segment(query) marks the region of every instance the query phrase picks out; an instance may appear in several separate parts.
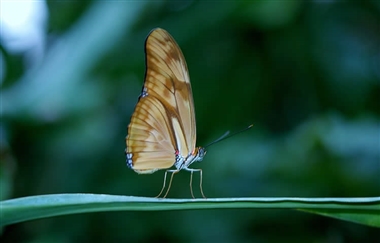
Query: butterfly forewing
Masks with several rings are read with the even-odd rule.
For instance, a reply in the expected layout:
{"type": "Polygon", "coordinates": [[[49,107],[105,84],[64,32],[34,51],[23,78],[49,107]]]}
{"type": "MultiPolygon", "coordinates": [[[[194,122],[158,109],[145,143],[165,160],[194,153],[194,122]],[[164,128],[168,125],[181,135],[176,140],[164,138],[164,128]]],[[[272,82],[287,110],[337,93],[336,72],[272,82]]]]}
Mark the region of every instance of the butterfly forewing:
{"type": "Polygon", "coordinates": [[[194,107],[190,82],[187,66],[181,50],[169,33],[162,29],[155,29],[149,35],[145,43],[146,61],[147,66],[143,90],[140,96],[128,128],[128,135],[126,139],[127,147],[126,152],[129,165],[138,173],[151,173],[159,169],[163,169],[172,167],[176,159],[175,153],[177,152],[184,157],[188,156],[195,149],[196,133],[194,107]]]}

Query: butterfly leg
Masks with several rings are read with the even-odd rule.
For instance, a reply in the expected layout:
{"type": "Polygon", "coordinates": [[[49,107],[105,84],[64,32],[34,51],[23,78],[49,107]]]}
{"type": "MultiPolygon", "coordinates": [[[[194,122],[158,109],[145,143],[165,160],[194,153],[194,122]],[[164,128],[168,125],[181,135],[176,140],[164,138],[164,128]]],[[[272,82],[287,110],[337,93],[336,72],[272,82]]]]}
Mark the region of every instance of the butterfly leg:
{"type": "Polygon", "coordinates": [[[202,170],[201,169],[197,169],[183,168],[186,170],[190,172],[191,172],[190,181],[190,191],[193,198],[195,198],[193,193],[192,186],[192,182],[193,172],[199,172],[200,174],[200,191],[203,198],[206,198],[203,192],[202,183],[202,178],[203,178],[202,174],[202,170]]]}
{"type": "Polygon", "coordinates": [[[165,170],[164,180],[162,188],[160,192],[156,197],[157,198],[159,198],[164,191],[164,190],[166,186],[166,180],[167,174],[168,172],[172,172],[172,175],[171,175],[169,183],[168,188],[165,194],[162,198],[165,198],[167,195],[170,189],[174,174],[180,171],[178,170],[167,170],[166,172],[165,170]]]}
{"type": "Polygon", "coordinates": [[[163,192],[165,188],[166,184],[166,179],[168,171],[169,170],[165,171],[163,184],[162,188],[160,192],[156,197],[157,198],[159,198],[163,192]]]}
{"type": "Polygon", "coordinates": [[[193,174],[193,170],[191,170],[190,181],[190,191],[193,199],[195,199],[192,188],[192,182],[193,174]]]}
{"type": "Polygon", "coordinates": [[[164,197],[165,199],[168,194],[171,187],[172,182],[174,175],[175,174],[179,172],[179,170],[167,170],[167,172],[172,172],[172,175],[171,175],[169,183],[168,188],[164,196],[163,195],[163,199],[164,197]]]}

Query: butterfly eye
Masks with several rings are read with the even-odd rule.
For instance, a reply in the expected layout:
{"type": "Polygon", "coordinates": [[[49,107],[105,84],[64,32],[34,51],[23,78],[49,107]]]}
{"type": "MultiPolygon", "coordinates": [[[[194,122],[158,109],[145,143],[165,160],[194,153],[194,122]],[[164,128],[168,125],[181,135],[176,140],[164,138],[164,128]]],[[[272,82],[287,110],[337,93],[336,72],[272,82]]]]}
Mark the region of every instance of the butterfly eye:
{"type": "Polygon", "coordinates": [[[205,156],[207,152],[204,148],[200,147],[199,150],[198,154],[199,153],[200,160],[198,161],[202,161],[203,157],[205,156]]]}
{"type": "MultiPolygon", "coordinates": [[[[128,167],[140,174],[149,174],[162,169],[166,169],[163,186],[158,198],[162,194],[165,188],[167,172],[172,173],[168,187],[163,197],[166,197],[170,189],[173,176],[181,170],[191,171],[190,181],[192,181],[193,172],[200,172],[200,191],[203,197],[202,182],[202,170],[189,168],[193,162],[202,160],[206,152],[203,148],[196,148],[196,126],[192,91],[186,62],[181,50],[171,35],[165,30],[158,28],[151,31],[145,42],[146,64],[146,71],[144,85],[136,106],[131,118],[126,139],[126,158],[128,167]],[[197,151],[195,155],[190,152],[197,151]]],[[[194,199],[191,182],[189,188],[194,199]]]]}

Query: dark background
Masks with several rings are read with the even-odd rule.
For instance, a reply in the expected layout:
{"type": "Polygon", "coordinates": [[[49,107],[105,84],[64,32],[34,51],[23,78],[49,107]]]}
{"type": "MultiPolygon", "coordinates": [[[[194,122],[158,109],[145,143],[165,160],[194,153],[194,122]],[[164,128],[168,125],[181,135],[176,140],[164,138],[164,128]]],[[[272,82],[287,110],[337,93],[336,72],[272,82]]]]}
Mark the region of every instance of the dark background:
{"type": "MultiPolygon", "coordinates": [[[[380,1],[287,1],[157,1],[151,2],[107,1],[46,1],[47,21],[40,24],[43,43],[15,53],[7,46],[3,33],[1,41],[2,68],[1,99],[1,199],[56,193],[95,193],[142,196],[156,196],[162,186],[163,170],[150,175],[138,175],[126,167],[124,153],[127,127],[143,83],[145,66],[144,41],[150,30],[156,27],[164,28],[176,39],[186,58],[191,77],[197,118],[197,145],[206,145],[228,130],[237,131],[252,123],[254,127],[249,131],[210,147],[203,162],[194,166],[203,169],[203,188],[207,197],[365,197],[380,196],[380,43],[380,1]]],[[[8,226],[3,231],[0,242],[335,242],[379,242],[379,231],[374,228],[289,210],[229,210],[168,211],[164,212],[107,212],[56,217],[8,226]]],[[[189,198],[189,173],[181,172],[175,178],[169,197],[189,198]]],[[[200,177],[194,175],[194,192],[200,197],[197,183],[200,177]]]]}

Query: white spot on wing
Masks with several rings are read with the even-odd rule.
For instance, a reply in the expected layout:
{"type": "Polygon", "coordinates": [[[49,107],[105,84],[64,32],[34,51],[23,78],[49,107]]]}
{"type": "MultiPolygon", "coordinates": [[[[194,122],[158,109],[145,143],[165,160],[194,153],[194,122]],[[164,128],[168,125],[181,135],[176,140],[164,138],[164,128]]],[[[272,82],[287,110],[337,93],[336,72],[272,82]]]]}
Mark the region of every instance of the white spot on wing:
{"type": "Polygon", "coordinates": [[[142,93],[141,92],[141,97],[145,97],[148,96],[147,88],[145,87],[144,86],[142,93]]]}
{"type": "Polygon", "coordinates": [[[132,155],[133,157],[132,153],[126,153],[126,158],[127,166],[130,168],[134,167],[133,166],[132,155]]]}

